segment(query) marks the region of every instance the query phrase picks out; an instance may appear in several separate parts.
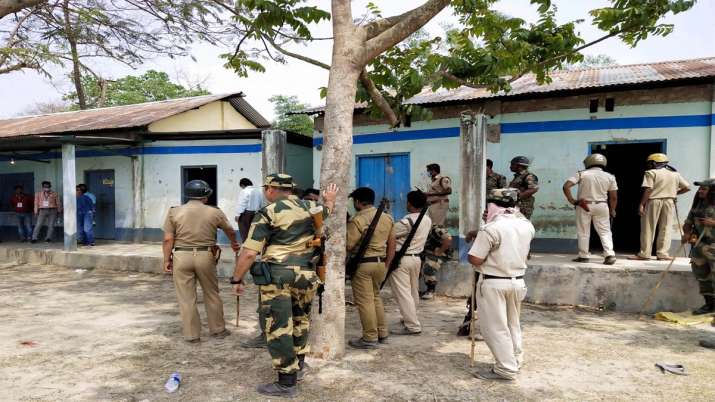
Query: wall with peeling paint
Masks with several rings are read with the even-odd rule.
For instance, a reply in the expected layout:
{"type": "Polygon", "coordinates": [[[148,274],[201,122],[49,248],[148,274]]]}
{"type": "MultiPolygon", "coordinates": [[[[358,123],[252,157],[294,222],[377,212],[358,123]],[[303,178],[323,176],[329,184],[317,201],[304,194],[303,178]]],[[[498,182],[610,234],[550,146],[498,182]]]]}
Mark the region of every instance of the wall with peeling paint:
{"type": "MultiPolygon", "coordinates": [[[[198,153],[194,154],[144,155],[144,227],[149,228],[161,228],[169,207],[181,204],[181,167],[207,165],[217,167],[217,194],[218,206],[229,218],[231,222],[236,214],[238,194],[240,190],[239,185],[240,178],[247,177],[255,184],[262,183],[261,170],[261,153],[257,152],[250,153],[198,153]]],[[[191,141],[191,146],[218,146],[260,144],[259,140],[207,140],[203,141],[191,141]]],[[[146,147],[166,147],[187,145],[186,141],[157,141],[146,147]]]]}

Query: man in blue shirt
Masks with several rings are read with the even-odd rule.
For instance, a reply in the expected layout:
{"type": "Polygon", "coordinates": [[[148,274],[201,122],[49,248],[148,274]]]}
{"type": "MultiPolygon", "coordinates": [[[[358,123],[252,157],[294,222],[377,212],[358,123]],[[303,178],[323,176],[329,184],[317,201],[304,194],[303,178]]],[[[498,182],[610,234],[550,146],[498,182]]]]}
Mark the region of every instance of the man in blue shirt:
{"type": "Polygon", "coordinates": [[[85,194],[86,187],[77,185],[76,189],[77,201],[77,226],[78,242],[83,243],[87,246],[95,246],[93,231],[93,220],[95,209],[92,199],[85,194]]]}

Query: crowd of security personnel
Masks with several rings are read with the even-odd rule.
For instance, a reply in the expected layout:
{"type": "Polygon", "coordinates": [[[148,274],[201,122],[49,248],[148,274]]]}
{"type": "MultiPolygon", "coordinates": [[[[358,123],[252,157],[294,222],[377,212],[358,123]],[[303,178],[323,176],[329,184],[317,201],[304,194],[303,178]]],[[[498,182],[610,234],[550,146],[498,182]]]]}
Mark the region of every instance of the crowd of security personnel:
{"type": "MultiPolygon", "coordinates": [[[[184,340],[194,343],[200,340],[200,321],[196,305],[196,281],[203,289],[210,337],[227,337],[215,266],[221,255],[215,237],[219,228],[227,235],[238,258],[231,281],[237,296],[244,292],[244,277],[249,271],[259,290],[259,317],[261,333],[243,346],[268,348],[278,380],[257,387],[258,393],[275,396],[295,396],[298,383],[306,373],[311,308],[324,278],[320,249],[325,240],[321,222],[332,213],[338,189],[334,184],[303,199],[297,198],[291,175],[275,174],[267,176],[260,190],[265,203],[251,212],[250,228],[242,228],[242,247],[224,213],[206,203],[212,191],[204,181],[190,181],[184,190],[190,200],[184,205],[171,208],[164,223],[164,271],[173,273],[183,326],[184,340]]],[[[389,342],[390,335],[420,335],[422,327],[416,310],[420,299],[432,299],[437,283],[437,270],[449,258],[452,239],[444,226],[448,211],[452,179],[442,175],[439,164],[426,166],[432,180],[428,189],[411,191],[407,196],[407,215],[395,222],[382,201],[376,208],[375,191],[363,186],[349,193],[356,213],[348,219],[346,246],[349,257],[345,271],[351,282],[353,300],[362,326],[362,335],[347,343],[357,349],[376,349],[389,342]],[[388,283],[401,313],[399,328],[388,328],[380,291],[388,283]],[[420,294],[420,282],[427,288],[420,294]]],[[[509,167],[515,176],[507,186],[505,177],[493,171],[493,162],[487,161],[487,202],[480,231],[468,234],[468,240],[473,242],[467,258],[476,271],[467,316],[458,334],[482,338],[496,359],[492,368],[474,374],[481,379],[514,380],[521,367],[523,356],[519,315],[526,288],[523,278],[535,229],[529,220],[534,209],[534,195],[538,190],[538,177],[529,171],[529,159],[520,155],[512,159],[509,167]]],[[[605,156],[593,153],[584,162],[586,169],[569,178],[563,187],[566,198],[576,208],[579,254],[575,261],[588,262],[588,237],[592,222],[604,246],[605,264],[615,263],[610,227],[617,203],[617,185],[614,176],[604,171],[607,164],[605,156]],[[570,190],[578,185],[576,199],[570,190]]],[[[644,193],[640,208],[642,250],[634,259],[649,259],[655,227],[670,228],[676,196],[689,190],[689,184],[669,164],[665,154],[650,155],[643,183],[644,193]]],[[[715,207],[715,179],[695,183],[701,186],[684,226],[683,243],[692,243],[692,266],[707,304],[694,312],[701,314],[715,311],[715,287],[713,282],[715,207]]],[[[663,228],[658,234],[657,259],[671,259],[668,253],[669,231],[663,228]]],[[[241,214],[236,219],[240,226],[247,224],[241,214]]],[[[242,183],[242,187],[252,187],[252,183],[242,183]]]]}

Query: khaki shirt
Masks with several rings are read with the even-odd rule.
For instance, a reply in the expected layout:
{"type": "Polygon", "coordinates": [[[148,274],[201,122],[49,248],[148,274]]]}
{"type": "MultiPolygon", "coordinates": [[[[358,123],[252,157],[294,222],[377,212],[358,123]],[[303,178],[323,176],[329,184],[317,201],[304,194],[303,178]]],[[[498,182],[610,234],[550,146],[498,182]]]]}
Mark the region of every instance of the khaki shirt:
{"type": "Polygon", "coordinates": [[[616,179],[614,175],[604,171],[599,167],[593,167],[586,170],[578,172],[576,176],[571,177],[567,181],[578,185],[577,199],[589,201],[608,201],[608,192],[618,190],[616,179]]]}
{"type": "Polygon", "coordinates": [[[429,193],[445,194],[443,195],[434,195],[428,196],[428,202],[431,202],[443,200],[448,200],[448,194],[452,193],[451,182],[451,178],[439,174],[434,177],[430,186],[429,193]]]}
{"type": "Polygon", "coordinates": [[[182,247],[212,246],[216,244],[217,228],[221,228],[224,232],[233,231],[233,229],[224,213],[219,208],[207,205],[198,200],[189,200],[186,204],[176,207],[170,208],[165,220],[163,227],[164,233],[173,233],[175,246],[182,247]]]}
{"type": "MultiPolygon", "coordinates": [[[[422,219],[408,248],[407,249],[406,254],[420,254],[423,250],[431,229],[432,223],[431,219],[425,214],[422,219]]],[[[416,222],[419,216],[419,213],[410,213],[402,219],[394,224],[392,232],[396,239],[396,244],[397,250],[400,250],[404,243],[413,226],[416,222]]]]}
{"type": "MultiPolygon", "coordinates": [[[[378,209],[373,206],[360,211],[347,223],[347,249],[348,253],[357,251],[363,235],[367,230],[378,209]]],[[[393,219],[388,213],[384,212],[381,216],[375,228],[375,230],[366,250],[364,257],[386,257],[387,242],[393,226],[393,219]]]]}
{"type": "Polygon", "coordinates": [[[512,277],[524,275],[531,242],[535,234],[535,230],[531,222],[519,214],[505,214],[499,216],[493,221],[483,226],[478,233],[474,243],[468,254],[486,260],[482,265],[475,269],[484,274],[503,277],[512,277]]]}
{"type": "Polygon", "coordinates": [[[680,173],[671,171],[665,168],[646,170],[642,186],[643,187],[652,189],[649,199],[676,198],[679,190],[687,188],[691,185],[684,179],[680,173]]]}

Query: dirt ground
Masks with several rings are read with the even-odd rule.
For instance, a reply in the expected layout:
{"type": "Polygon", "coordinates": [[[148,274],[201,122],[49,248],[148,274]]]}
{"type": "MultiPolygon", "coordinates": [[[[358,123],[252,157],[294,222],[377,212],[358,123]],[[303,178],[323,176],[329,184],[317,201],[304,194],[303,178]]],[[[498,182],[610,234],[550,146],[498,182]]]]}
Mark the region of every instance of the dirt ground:
{"type": "MultiPolygon", "coordinates": [[[[0,399],[30,401],[93,400],[141,401],[170,400],[195,401],[265,400],[253,391],[256,384],[274,379],[267,351],[242,349],[237,344],[255,333],[255,290],[251,288],[241,302],[241,327],[225,340],[203,339],[198,346],[181,343],[179,319],[172,282],[168,276],[95,270],[84,271],[44,266],[0,266],[0,399]],[[183,374],[182,388],[175,394],[166,394],[162,385],[175,369],[183,374]]],[[[715,335],[709,325],[681,327],[629,315],[527,307],[523,313],[526,361],[519,378],[514,384],[487,382],[474,378],[468,365],[469,341],[453,335],[465,309],[463,300],[441,298],[419,306],[425,330],[421,336],[392,337],[389,345],[372,352],[349,350],[341,362],[326,362],[308,359],[314,369],[300,387],[299,399],[332,401],[579,400],[715,400],[715,352],[697,346],[698,339],[715,335]],[[654,365],[657,361],[685,364],[690,376],[663,375],[654,365]]],[[[235,302],[226,284],[221,284],[227,321],[232,322],[235,316],[235,302]]],[[[350,337],[359,335],[359,323],[355,309],[349,306],[347,332],[350,337]]],[[[485,343],[477,344],[478,368],[493,362],[485,343]]],[[[400,318],[394,301],[387,297],[387,313],[392,324],[400,318]]]]}

